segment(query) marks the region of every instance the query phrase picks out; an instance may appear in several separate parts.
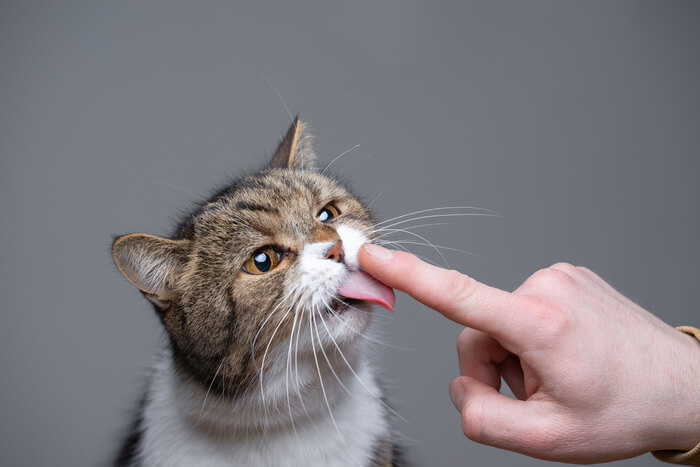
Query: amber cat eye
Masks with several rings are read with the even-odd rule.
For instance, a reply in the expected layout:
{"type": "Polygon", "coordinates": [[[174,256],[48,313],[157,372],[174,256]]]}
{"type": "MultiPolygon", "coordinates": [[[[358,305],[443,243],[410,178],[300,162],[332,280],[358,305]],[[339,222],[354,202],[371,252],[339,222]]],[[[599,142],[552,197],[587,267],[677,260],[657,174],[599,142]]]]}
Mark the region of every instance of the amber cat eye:
{"type": "Polygon", "coordinates": [[[264,274],[272,270],[280,263],[281,253],[277,252],[273,247],[268,246],[260,249],[251,255],[245,263],[242,268],[244,272],[257,275],[264,274]]]}
{"type": "Polygon", "coordinates": [[[339,216],[341,212],[331,203],[329,203],[318,213],[317,218],[322,222],[327,222],[339,216]]]}

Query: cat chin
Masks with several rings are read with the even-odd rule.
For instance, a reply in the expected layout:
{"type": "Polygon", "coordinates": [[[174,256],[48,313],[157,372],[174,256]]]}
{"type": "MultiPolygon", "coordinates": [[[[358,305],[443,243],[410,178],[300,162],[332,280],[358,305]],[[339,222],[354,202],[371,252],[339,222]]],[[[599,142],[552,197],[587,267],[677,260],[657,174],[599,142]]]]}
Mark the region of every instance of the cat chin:
{"type": "Polygon", "coordinates": [[[307,354],[317,353],[320,359],[324,358],[321,351],[336,353],[340,351],[344,351],[355,344],[369,329],[371,322],[371,309],[373,305],[367,302],[356,300],[349,303],[345,300],[325,311],[317,311],[311,315],[303,311],[293,333],[280,347],[288,350],[290,339],[292,343],[292,352],[307,354]]]}

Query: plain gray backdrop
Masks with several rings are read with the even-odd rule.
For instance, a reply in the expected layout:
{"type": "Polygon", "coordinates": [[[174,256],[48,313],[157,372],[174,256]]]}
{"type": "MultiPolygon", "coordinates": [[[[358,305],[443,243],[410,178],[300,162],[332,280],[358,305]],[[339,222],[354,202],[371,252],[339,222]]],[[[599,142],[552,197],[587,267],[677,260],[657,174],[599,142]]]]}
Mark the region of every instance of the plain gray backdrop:
{"type": "MultiPolygon", "coordinates": [[[[368,201],[383,193],[372,206],[380,219],[431,207],[469,205],[497,210],[503,218],[470,217],[422,232],[437,244],[468,250],[479,256],[447,252],[450,265],[487,283],[511,290],[536,270],[559,260],[586,265],[671,325],[698,324],[700,162],[700,3],[693,1],[501,1],[423,2],[390,0],[341,2],[124,2],[72,1],[38,2],[25,0],[0,4],[0,280],[1,308],[0,341],[0,463],[4,466],[99,466],[109,459],[144,383],[151,356],[164,341],[159,323],[146,301],[115,270],[108,251],[112,235],[134,232],[168,235],[177,215],[229,176],[262,165],[287,127],[290,119],[270,81],[293,112],[299,112],[318,136],[318,153],[325,163],[357,144],[361,145],[332,165],[368,201]]],[[[395,314],[377,310],[387,343],[407,349],[380,349],[392,401],[409,423],[398,426],[412,441],[411,456],[418,466],[536,466],[548,463],[474,444],[462,435],[458,416],[447,395],[448,382],[457,374],[455,343],[460,327],[399,293],[395,314]]],[[[658,465],[650,454],[614,465],[658,465]]],[[[436,254],[416,246],[416,251],[436,260],[436,254]]]]}

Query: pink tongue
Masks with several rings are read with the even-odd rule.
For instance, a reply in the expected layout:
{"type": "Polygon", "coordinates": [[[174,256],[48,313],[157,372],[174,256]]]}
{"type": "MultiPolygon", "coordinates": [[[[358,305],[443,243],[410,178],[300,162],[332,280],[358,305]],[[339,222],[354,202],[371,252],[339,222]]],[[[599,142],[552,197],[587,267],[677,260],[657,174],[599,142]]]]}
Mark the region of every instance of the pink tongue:
{"type": "Polygon", "coordinates": [[[347,279],[336,292],[340,295],[349,298],[367,301],[373,303],[380,305],[392,312],[395,301],[394,290],[362,271],[354,271],[349,274],[347,279]]]}

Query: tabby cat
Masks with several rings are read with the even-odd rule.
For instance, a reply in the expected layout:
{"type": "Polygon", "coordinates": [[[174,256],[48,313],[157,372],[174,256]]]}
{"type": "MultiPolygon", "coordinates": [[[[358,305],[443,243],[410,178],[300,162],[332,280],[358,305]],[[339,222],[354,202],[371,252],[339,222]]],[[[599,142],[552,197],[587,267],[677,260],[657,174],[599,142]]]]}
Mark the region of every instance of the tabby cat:
{"type": "Polygon", "coordinates": [[[295,119],[266,169],[237,180],[202,204],[177,229],[171,239],[136,233],[115,238],[112,253],[117,269],[151,302],[169,337],[168,349],[158,359],[131,430],[116,460],[116,466],[396,466],[400,464],[390,424],[390,410],[385,404],[364,337],[371,323],[371,303],[393,308],[393,291],[358,269],[357,254],[361,245],[373,239],[373,222],[365,208],[340,182],[316,169],[312,141],[303,122],[295,119]]]}

